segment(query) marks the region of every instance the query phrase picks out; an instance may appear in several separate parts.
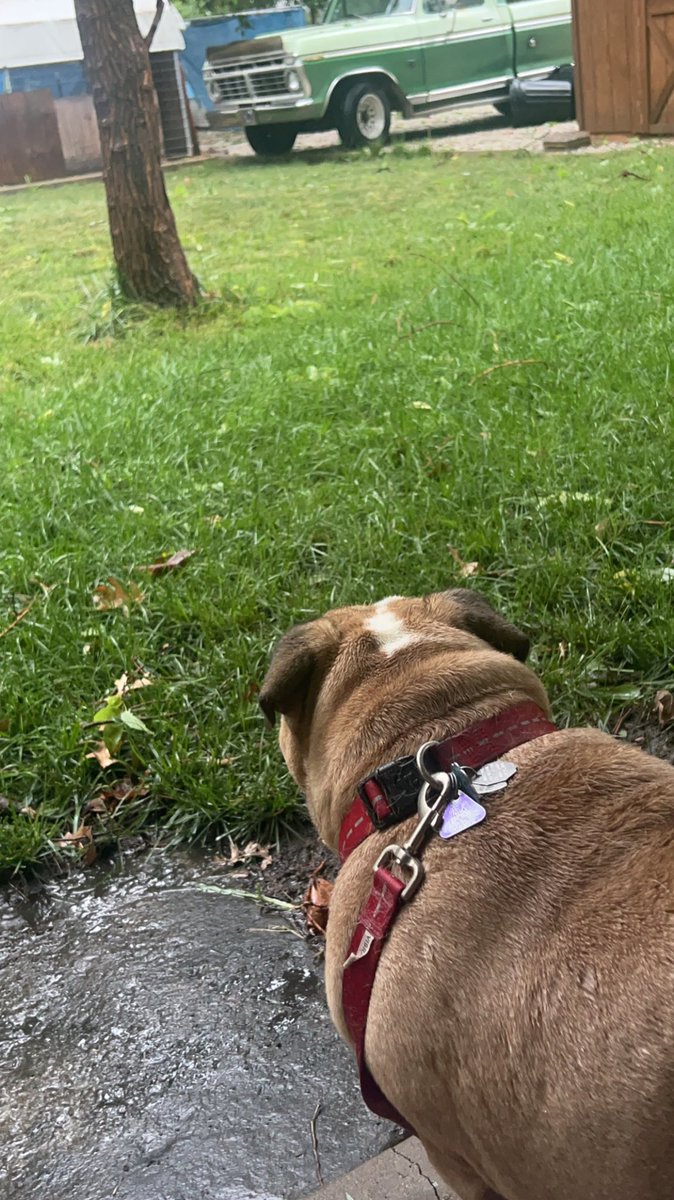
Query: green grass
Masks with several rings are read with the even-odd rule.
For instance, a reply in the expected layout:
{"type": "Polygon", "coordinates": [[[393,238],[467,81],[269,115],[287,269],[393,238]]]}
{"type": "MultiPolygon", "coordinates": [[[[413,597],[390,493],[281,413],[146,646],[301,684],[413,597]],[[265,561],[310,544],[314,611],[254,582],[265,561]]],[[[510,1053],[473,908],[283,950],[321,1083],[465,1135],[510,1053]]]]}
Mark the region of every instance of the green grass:
{"type": "Polygon", "coordinates": [[[0,308],[2,447],[0,546],[0,629],[38,595],[28,615],[0,641],[0,790],[11,802],[0,822],[0,869],[24,868],[51,854],[54,839],[79,826],[86,803],[119,774],[142,780],[147,794],[129,797],[111,817],[96,817],[97,839],[152,826],[174,839],[267,836],[297,819],[297,798],[254,703],[272,643],[289,625],[337,604],[368,601],[392,592],[418,593],[464,583],[450,549],[481,568],[473,582],[534,637],[532,664],[544,676],[559,720],[605,722],[616,709],[672,678],[674,584],[661,580],[674,555],[672,322],[674,315],[674,158],[665,149],[583,158],[436,156],[398,152],[384,158],[300,157],[279,165],[214,163],[168,177],[171,195],[190,262],[214,297],[194,316],[124,310],[107,285],[110,258],[102,186],[94,184],[0,196],[0,308]],[[101,771],[87,757],[96,731],[86,727],[117,676],[142,664],[155,681],[127,701],[151,732],[124,729],[120,766],[101,771]],[[145,598],[124,611],[96,612],[93,589],[110,575],[138,584],[145,598]],[[139,567],[185,546],[198,552],[179,573],[150,579],[139,567]]]}

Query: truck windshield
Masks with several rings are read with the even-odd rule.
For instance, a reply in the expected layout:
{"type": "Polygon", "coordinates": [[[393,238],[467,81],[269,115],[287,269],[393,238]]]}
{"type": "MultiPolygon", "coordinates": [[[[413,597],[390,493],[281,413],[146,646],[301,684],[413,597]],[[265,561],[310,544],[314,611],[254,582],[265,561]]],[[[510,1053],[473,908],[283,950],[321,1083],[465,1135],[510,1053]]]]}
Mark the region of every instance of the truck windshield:
{"type": "Polygon", "coordinates": [[[365,19],[393,15],[398,15],[413,12],[415,0],[330,0],[325,13],[324,23],[330,23],[352,19],[365,19]]]}

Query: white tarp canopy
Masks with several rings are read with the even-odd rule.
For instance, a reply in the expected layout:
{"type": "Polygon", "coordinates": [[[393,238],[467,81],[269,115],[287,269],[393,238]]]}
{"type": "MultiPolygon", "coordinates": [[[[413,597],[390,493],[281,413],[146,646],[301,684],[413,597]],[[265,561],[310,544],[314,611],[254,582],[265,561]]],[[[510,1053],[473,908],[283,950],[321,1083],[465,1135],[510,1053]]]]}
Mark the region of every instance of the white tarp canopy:
{"type": "MultiPolygon", "coordinates": [[[[0,0],[0,69],[77,61],[82,59],[82,49],[75,17],[74,0],[0,0]]],[[[166,2],[160,23],[153,39],[152,51],[175,51],[184,49],[183,29],[184,22],[172,4],[166,2]]],[[[156,8],[156,0],[134,0],[139,27],[144,35],[149,30],[156,8]]]]}

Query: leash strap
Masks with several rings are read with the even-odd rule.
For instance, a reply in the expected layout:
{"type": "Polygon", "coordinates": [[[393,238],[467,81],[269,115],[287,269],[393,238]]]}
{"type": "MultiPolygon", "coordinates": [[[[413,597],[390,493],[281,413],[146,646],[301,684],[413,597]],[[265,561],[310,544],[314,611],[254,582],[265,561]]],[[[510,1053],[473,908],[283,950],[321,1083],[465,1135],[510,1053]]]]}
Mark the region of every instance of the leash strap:
{"type": "Polygon", "coordinates": [[[370,999],[377,968],[385,941],[402,904],[401,895],[405,884],[380,866],[375,872],[369,896],[360,914],[350,946],[343,977],[343,1008],[345,1020],[354,1043],[362,1096],[368,1108],[377,1115],[409,1129],[409,1125],[386,1098],[371,1075],[365,1059],[365,1037],[370,999]]]}
{"type": "MultiPolygon", "coordinates": [[[[342,1000],[345,1021],[355,1048],[362,1096],[367,1106],[377,1115],[410,1130],[409,1125],[386,1098],[369,1071],[365,1056],[365,1039],[369,1005],[378,965],[385,942],[405,899],[403,895],[406,885],[377,862],[370,893],[359,915],[343,971],[342,1000]]],[[[414,757],[398,760],[380,769],[362,783],[340,831],[340,853],[342,861],[373,832],[401,821],[416,812],[422,778],[414,757]]],[[[433,747],[433,755],[441,770],[449,771],[454,762],[477,771],[517,746],[557,730],[537,704],[526,702],[481,722],[433,747]]]]}

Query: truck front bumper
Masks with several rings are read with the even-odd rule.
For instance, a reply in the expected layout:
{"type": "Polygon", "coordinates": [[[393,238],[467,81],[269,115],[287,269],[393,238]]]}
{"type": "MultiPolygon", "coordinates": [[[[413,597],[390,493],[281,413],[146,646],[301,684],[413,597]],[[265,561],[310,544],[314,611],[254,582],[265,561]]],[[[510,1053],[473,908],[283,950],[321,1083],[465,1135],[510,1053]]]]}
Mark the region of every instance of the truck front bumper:
{"type": "Polygon", "coordinates": [[[321,105],[309,97],[302,97],[290,103],[280,102],[253,106],[220,106],[208,114],[209,125],[215,129],[229,128],[235,126],[257,126],[292,123],[302,124],[320,119],[323,114],[321,105]]]}

